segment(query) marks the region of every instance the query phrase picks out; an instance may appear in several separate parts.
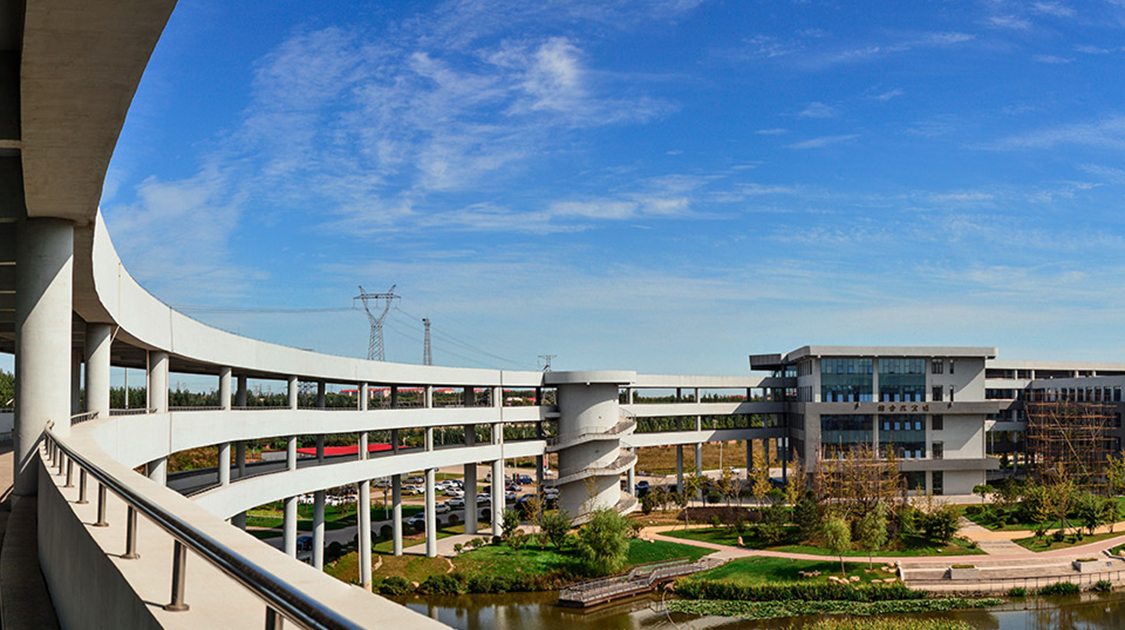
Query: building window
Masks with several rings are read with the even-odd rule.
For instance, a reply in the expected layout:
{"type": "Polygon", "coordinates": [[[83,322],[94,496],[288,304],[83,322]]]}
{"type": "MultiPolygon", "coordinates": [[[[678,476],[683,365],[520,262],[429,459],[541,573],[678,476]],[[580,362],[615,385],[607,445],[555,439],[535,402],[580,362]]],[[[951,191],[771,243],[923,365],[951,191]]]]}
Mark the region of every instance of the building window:
{"type": "Polygon", "coordinates": [[[931,419],[931,425],[933,430],[943,430],[943,415],[934,415],[931,419]]]}
{"type": "Polygon", "coordinates": [[[915,471],[911,472],[905,472],[903,475],[907,490],[924,492],[926,483],[926,473],[923,471],[915,471]]]}
{"type": "Polygon", "coordinates": [[[873,441],[873,415],[824,415],[820,417],[821,425],[821,445],[824,458],[828,459],[845,457],[846,451],[855,446],[871,446],[873,441]]]}
{"type": "Polygon", "coordinates": [[[903,459],[913,459],[924,458],[926,449],[925,440],[925,415],[880,415],[881,424],[879,438],[880,452],[890,450],[897,457],[903,459]]]}
{"type": "Polygon", "coordinates": [[[942,442],[936,441],[932,443],[932,458],[938,460],[943,459],[944,447],[944,443],[942,442]]]}
{"type": "Polygon", "coordinates": [[[869,358],[823,358],[821,362],[821,402],[873,402],[873,360],[869,358]]]}
{"type": "Polygon", "coordinates": [[[954,374],[954,370],[955,362],[954,360],[950,360],[949,367],[950,367],[949,372],[950,374],[954,374]]]}
{"type": "Polygon", "coordinates": [[[943,471],[932,471],[932,494],[936,496],[942,496],[944,492],[944,486],[943,471]]]}
{"type": "Polygon", "coordinates": [[[931,374],[942,374],[943,370],[944,364],[942,360],[934,359],[931,363],[931,374]]]}
{"type": "Polygon", "coordinates": [[[952,402],[954,401],[954,386],[950,384],[949,389],[949,401],[952,402]]]}
{"type": "Polygon", "coordinates": [[[943,387],[939,385],[932,387],[932,401],[937,402],[941,402],[943,399],[943,387]]]}
{"type": "Polygon", "coordinates": [[[880,358],[879,363],[879,400],[886,402],[924,401],[925,381],[925,366],[924,359],[893,358],[880,358]]]}

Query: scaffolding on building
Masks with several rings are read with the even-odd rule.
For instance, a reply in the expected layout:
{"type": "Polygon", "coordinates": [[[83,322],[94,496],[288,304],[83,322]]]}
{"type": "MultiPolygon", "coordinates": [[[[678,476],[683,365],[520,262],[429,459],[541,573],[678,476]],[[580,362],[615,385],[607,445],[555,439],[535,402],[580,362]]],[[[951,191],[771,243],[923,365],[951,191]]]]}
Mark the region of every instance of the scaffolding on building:
{"type": "Polygon", "coordinates": [[[1112,451],[1111,429],[1115,420],[1115,406],[1099,401],[1087,401],[1066,392],[1039,391],[1030,393],[1025,405],[1027,424],[1026,434],[1028,459],[1034,475],[1042,482],[1067,481],[1088,489],[1101,489],[1105,484],[1105,470],[1108,457],[1112,451]]]}

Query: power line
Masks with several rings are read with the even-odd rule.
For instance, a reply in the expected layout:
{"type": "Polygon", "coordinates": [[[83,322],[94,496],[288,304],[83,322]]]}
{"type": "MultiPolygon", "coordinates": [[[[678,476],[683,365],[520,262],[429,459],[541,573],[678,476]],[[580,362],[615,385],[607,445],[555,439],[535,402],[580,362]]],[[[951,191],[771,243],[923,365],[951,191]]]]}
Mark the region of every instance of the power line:
{"type": "Polygon", "coordinates": [[[182,312],[211,313],[220,313],[269,314],[295,314],[341,312],[346,312],[358,310],[354,307],[326,308],[268,308],[246,307],[213,307],[194,305],[176,305],[175,309],[182,312]]]}
{"type": "MultiPolygon", "coordinates": [[[[528,363],[520,361],[516,361],[506,357],[500,356],[488,351],[472,345],[444,332],[441,328],[433,330],[434,335],[469,351],[490,357],[503,363],[510,366],[514,365],[518,366],[529,367],[528,363]]],[[[394,309],[402,313],[411,319],[411,324],[420,318],[406,311],[396,304],[394,309]]]]}

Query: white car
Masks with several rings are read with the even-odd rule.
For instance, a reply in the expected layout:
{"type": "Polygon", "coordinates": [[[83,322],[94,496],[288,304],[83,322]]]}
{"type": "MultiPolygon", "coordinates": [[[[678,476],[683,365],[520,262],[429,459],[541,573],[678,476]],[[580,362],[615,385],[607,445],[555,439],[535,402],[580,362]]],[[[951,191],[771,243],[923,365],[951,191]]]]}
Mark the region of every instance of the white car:
{"type": "Polygon", "coordinates": [[[465,507],[465,499],[462,497],[455,497],[446,501],[445,505],[452,509],[461,509],[465,507]]]}
{"type": "Polygon", "coordinates": [[[454,497],[463,497],[464,493],[462,490],[455,488],[450,487],[444,491],[445,496],[454,497]]]}
{"type": "Polygon", "coordinates": [[[449,512],[451,508],[448,504],[444,503],[440,503],[435,505],[435,514],[440,514],[449,512]]]}
{"type": "Polygon", "coordinates": [[[477,494],[476,501],[478,505],[487,504],[491,504],[491,496],[485,493],[477,494]]]}

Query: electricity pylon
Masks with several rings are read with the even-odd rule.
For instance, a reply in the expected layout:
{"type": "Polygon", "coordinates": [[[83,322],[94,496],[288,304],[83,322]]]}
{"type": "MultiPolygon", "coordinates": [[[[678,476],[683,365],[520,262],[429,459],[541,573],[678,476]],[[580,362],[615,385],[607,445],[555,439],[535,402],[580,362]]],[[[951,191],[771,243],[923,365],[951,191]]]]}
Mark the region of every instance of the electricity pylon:
{"type": "Polygon", "coordinates": [[[352,300],[361,300],[369,320],[370,326],[370,331],[368,353],[368,360],[385,361],[385,351],[383,331],[383,323],[394,299],[401,297],[394,294],[394,290],[397,285],[393,285],[387,293],[367,293],[360,284],[360,294],[352,300]],[[369,300],[375,301],[377,311],[379,303],[383,306],[381,313],[376,317],[369,307],[369,300]]]}
{"type": "Polygon", "coordinates": [[[557,357],[557,355],[537,355],[543,362],[542,372],[552,372],[551,363],[552,359],[557,357]]]}
{"type": "Polygon", "coordinates": [[[430,327],[432,322],[427,318],[423,318],[422,320],[424,327],[424,340],[423,361],[423,365],[429,366],[433,365],[432,359],[430,327]]]}

